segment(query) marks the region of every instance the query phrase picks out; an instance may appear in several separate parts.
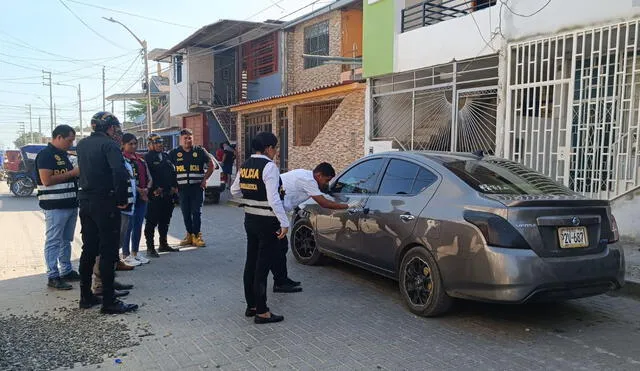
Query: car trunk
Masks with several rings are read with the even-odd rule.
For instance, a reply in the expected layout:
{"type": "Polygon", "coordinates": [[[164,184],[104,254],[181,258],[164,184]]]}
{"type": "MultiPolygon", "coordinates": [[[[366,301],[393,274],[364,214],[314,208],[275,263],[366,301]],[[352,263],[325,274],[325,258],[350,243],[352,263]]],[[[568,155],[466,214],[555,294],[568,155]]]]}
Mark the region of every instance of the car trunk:
{"type": "Polygon", "coordinates": [[[609,201],[588,199],[577,196],[538,196],[484,195],[498,201],[508,207],[508,220],[523,236],[533,250],[541,257],[558,257],[579,256],[599,253],[604,251],[609,241],[614,238],[611,226],[609,201]]]}

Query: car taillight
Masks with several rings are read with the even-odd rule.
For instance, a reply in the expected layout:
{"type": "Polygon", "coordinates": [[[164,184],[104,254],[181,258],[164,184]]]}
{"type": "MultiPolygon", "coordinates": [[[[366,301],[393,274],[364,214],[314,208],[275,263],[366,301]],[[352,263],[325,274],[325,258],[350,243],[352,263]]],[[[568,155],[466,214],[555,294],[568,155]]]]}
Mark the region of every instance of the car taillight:
{"type": "Polygon", "coordinates": [[[506,220],[500,216],[495,214],[484,212],[465,210],[463,219],[479,228],[485,239],[488,245],[499,247],[519,249],[530,249],[529,245],[520,233],[506,220]]]}
{"type": "Polygon", "coordinates": [[[617,222],[613,214],[611,214],[611,227],[610,236],[608,242],[609,243],[614,243],[618,241],[619,239],[619,233],[618,229],[617,222]]]}

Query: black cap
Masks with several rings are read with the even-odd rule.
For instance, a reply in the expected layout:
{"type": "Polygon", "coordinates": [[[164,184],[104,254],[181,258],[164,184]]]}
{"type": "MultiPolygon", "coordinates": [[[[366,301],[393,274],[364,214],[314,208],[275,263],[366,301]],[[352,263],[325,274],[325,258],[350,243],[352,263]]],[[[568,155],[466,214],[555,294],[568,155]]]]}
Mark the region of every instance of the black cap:
{"type": "Polygon", "coordinates": [[[185,128],[180,131],[180,136],[187,135],[193,135],[193,131],[191,129],[185,128]]]}

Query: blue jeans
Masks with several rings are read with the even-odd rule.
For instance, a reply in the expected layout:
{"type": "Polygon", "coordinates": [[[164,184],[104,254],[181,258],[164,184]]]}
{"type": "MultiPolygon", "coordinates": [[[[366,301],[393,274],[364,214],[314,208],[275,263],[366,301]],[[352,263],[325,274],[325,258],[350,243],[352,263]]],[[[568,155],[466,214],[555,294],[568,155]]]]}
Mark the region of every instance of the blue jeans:
{"type": "Polygon", "coordinates": [[[72,271],[71,258],[71,242],[73,241],[78,214],[78,208],[72,208],[70,209],[64,209],[44,210],[46,226],[46,239],[44,248],[46,267],[47,265],[47,277],[51,279],[66,275],[72,271]]]}
{"type": "Polygon", "coordinates": [[[139,249],[142,231],[142,228],[147,207],[147,203],[141,199],[137,199],[135,204],[134,213],[129,219],[128,227],[122,245],[123,256],[127,256],[130,255],[130,246],[131,248],[131,252],[138,253],[139,249]]]}
{"type": "Polygon", "coordinates": [[[179,189],[180,204],[186,231],[190,234],[197,234],[201,232],[201,211],[204,200],[204,192],[200,185],[187,185],[179,189]]]}

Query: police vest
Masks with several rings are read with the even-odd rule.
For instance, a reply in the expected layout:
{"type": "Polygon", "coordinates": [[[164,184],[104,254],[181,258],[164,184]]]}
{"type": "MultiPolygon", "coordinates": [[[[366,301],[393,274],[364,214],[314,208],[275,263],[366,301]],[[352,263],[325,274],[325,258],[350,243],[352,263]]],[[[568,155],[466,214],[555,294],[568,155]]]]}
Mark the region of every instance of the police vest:
{"type": "MultiPolygon", "coordinates": [[[[39,206],[45,210],[74,208],[78,206],[77,199],[77,185],[75,179],[70,179],[63,183],[47,186],[43,185],[38,170],[36,172],[39,206]]],[[[65,152],[59,150],[49,144],[46,148],[39,152],[36,158],[36,164],[37,170],[41,168],[44,169],[52,170],[54,175],[62,174],[73,169],[73,165],[65,152]]]]}
{"type": "Polygon", "coordinates": [[[199,185],[204,180],[205,166],[209,161],[206,156],[206,152],[200,147],[193,147],[191,151],[186,151],[181,147],[176,148],[170,154],[171,159],[175,166],[178,186],[181,187],[188,185],[199,185]]]}
{"type": "MultiPolygon", "coordinates": [[[[239,180],[240,187],[243,197],[240,201],[240,206],[244,207],[245,213],[249,214],[274,217],[276,216],[268,201],[266,186],[262,178],[264,169],[269,162],[272,161],[259,157],[250,157],[243,165],[239,171],[240,182],[239,180]]],[[[282,186],[282,182],[278,176],[279,182],[279,195],[281,200],[284,199],[284,192],[282,186]]]]}

